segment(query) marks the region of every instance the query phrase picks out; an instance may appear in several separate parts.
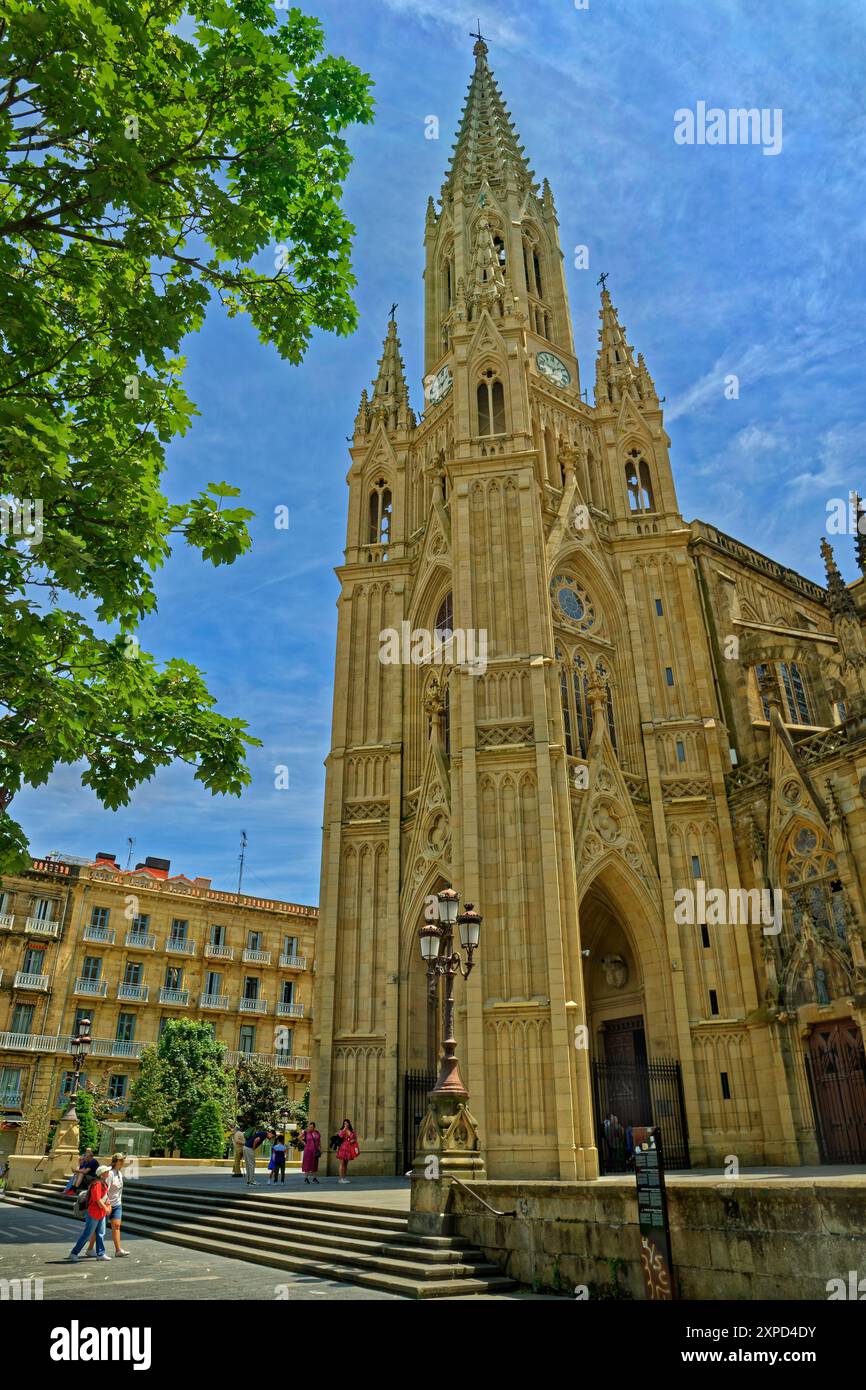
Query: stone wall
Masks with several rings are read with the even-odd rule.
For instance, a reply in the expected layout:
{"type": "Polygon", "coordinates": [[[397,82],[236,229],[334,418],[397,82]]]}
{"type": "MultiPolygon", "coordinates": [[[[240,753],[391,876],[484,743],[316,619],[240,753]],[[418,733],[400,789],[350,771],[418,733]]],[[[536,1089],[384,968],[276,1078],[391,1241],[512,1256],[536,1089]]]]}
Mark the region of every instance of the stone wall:
{"type": "MultiPolygon", "coordinates": [[[[850,1269],[866,1276],[866,1176],[806,1179],[746,1179],[715,1183],[668,1180],[672,1256],[681,1299],[709,1299],[826,1300],[828,1279],[847,1276],[850,1269]]],[[[473,1184],[472,1190],[498,1211],[518,1214],[495,1217],[467,1192],[453,1187],[451,1201],[455,1233],[468,1238],[519,1282],[561,1294],[586,1284],[591,1298],[614,1296],[612,1281],[620,1288],[619,1296],[644,1297],[634,1182],[619,1183],[493,1182],[473,1184]]]]}

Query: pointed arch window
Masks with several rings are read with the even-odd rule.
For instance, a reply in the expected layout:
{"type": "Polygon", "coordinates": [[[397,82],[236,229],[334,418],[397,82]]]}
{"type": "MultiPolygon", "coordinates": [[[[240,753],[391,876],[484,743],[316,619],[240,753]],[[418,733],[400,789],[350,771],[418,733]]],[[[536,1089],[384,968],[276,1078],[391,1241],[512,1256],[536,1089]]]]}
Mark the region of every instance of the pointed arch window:
{"type": "MultiPolygon", "coordinates": [[[[453,596],[450,590],[441,601],[436,617],[434,628],[434,645],[444,645],[450,641],[453,634],[453,596]]],[[[450,757],[450,690],[446,675],[444,682],[441,722],[442,746],[446,757],[450,757]]]]}
{"type": "Polygon", "coordinates": [[[804,914],[808,913],[817,930],[829,932],[841,941],[846,940],[845,896],[836,861],[829,841],[813,827],[802,824],[794,828],[788,839],[782,867],[783,888],[790,895],[792,926],[797,937],[802,932],[804,914]]]}
{"type": "Polygon", "coordinates": [[[492,369],[488,369],[483,375],[477,387],[478,434],[482,436],[505,434],[505,398],[503,384],[492,369]]]}
{"type": "Polygon", "coordinates": [[[781,701],[784,723],[799,725],[811,725],[815,722],[811,712],[809,697],[803,675],[795,662],[781,662],[772,664],[759,664],[754,668],[763,717],[769,721],[770,715],[770,706],[761,685],[767,680],[775,681],[781,701]]]}
{"type": "Polygon", "coordinates": [[[609,735],[614,752],[618,755],[616,726],[610,677],[608,669],[603,661],[596,661],[596,672],[604,679],[606,690],[606,709],[609,735]]]}
{"type": "MultiPolygon", "coordinates": [[[[560,665],[560,693],[566,754],[586,758],[593,727],[592,711],[589,696],[590,667],[586,659],[578,651],[570,658],[558,648],[555,655],[560,665]]],[[[609,670],[603,661],[598,660],[594,668],[606,683],[606,713],[609,735],[614,752],[619,757],[613,698],[609,670]]]]}
{"type": "Polygon", "coordinates": [[[625,474],[630,510],[637,513],[654,512],[655,506],[650,467],[638,449],[631,449],[628,454],[625,466],[625,474]]]}
{"type": "Polygon", "coordinates": [[[385,479],[380,478],[371,492],[369,500],[369,521],[368,544],[388,545],[391,537],[392,503],[391,491],[385,479]]]}

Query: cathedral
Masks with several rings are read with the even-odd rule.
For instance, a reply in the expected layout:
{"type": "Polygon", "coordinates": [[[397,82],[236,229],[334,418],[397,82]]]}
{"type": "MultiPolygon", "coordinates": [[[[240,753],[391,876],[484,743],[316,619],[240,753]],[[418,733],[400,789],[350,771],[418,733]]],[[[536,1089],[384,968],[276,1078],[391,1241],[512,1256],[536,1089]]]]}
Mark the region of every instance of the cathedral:
{"type": "MultiPolygon", "coordinates": [[[[362,393],[349,454],[347,534],[339,600],[331,753],[327,757],[311,1111],[327,1134],[351,1117],[368,1173],[401,1174],[411,1162],[442,1039],[442,1010],[419,951],[419,931],[436,893],[449,884],[484,917],[472,974],[455,982],[458,1056],[489,1178],[583,1179],[624,1168],[634,1125],[656,1123],[675,1166],[866,1162],[866,639],[866,582],[845,585],[826,540],[824,588],[704,522],[680,516],[661,401],[645,360],[630,344],[603,276],[593,399],[580,387],[553,190],[533,174],[478,38],[468,95],[438,205],[429,199],[425,230],[424,413],[412,412],[393,314],[371,393],[362,393]],[[419,658],[383,659],[386,633],[430,634],[419,658]]],[[[848,538],[866,574],[866,535],[848,538]]]]}

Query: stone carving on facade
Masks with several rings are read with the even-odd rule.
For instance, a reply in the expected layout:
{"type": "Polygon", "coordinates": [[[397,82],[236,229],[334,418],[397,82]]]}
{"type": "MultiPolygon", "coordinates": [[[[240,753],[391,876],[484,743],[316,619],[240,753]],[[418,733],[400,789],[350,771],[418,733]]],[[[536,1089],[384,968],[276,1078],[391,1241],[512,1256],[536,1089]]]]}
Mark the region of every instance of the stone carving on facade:
{"type": "Polygon", "coordinates": [[[629,975],[628,965],[621,955],[606,955],[601,960],[601,968],[606,983],[616,989],[622,989],[627,982],[629,975]]]}

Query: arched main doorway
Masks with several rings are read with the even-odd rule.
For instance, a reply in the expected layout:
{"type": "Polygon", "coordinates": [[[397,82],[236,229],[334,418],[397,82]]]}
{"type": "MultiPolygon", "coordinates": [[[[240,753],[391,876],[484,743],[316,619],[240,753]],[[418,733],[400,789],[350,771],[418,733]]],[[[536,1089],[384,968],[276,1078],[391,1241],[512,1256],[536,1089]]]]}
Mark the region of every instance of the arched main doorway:
{"type": "Polygon", "coordinates": [[[613,863],[595,878],[580,903],[580,925],[597,1143],[602,1172],[627,1171],[631,1168],[635,1128],[654,1126],[660,1128],[668,1165],[674,1167],[689,1167],[687,1128],[679,1061],[670,1055],[672,1030],[661,981],[658,946],[650,919],[639,897],[613,863]]]}

